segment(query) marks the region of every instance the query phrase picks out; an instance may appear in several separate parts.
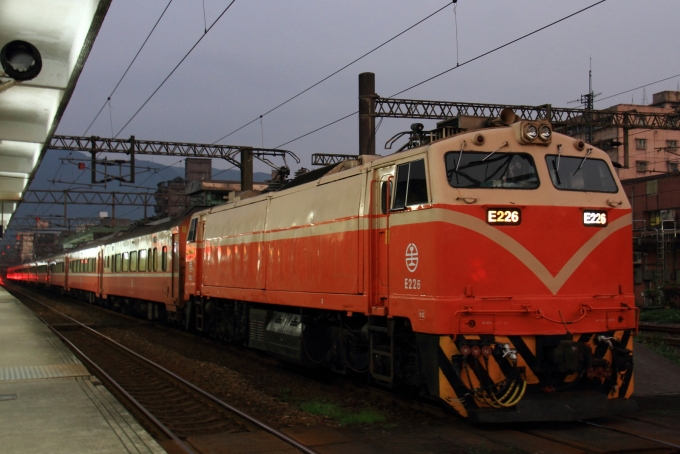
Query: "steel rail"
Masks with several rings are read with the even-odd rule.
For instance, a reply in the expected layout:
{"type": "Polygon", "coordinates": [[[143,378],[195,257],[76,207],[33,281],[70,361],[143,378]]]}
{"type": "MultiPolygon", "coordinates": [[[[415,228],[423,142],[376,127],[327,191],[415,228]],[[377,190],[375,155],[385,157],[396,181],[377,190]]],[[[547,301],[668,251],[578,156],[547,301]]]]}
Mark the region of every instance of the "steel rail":
{"type": "MultiPolygon", "coordinates": [[[[33,300],[64,318],[78,325],[88,331],[104,339],[140,360],[165,373],[169,376],[226,409],[239,416],[265,431],[307,454],[318,454],[318,452],[299,442],[293,438],[254,418],[195,385],[160,365],[137,353],[103,334],[41,302],[31,296],[19,291],[20,293],[33,300]]],[[[55,330],[43,320],[50,328],[55,330]]],[[[60,334],[59,337],[64,338],[60,334]]],[[[130,396],[133,401],[135,400],[130,396]]]]}
{"type": "MultiPolygon", "coordinates": [[[[169,429],[154,416],[140,403],[122,387],[108,374],[64,336],[38,314],[33,314],[41,321],[63,342],[81,359],[94,369],[133,405],[139,411],[161,431],[165,435],[172,440],[187,454],[195,454],[197,453],[188,446],[169,429]]],[[[48,306],[29,295],[19,291],[26,297],[31,299],[48,309],[74,322],[82,327],[89,329],[90,328],[78,322],[48,306]]],[[[91,330],[94,333],[99,334],[97,331],[91,330]]]]}
{"type": "Polygon", "coordinates": [[[672,334],[680,334],[680,326],[667,326],[645,323],[640,321],[639,326],[640,331],[661,332],[672,334]]]}
{"type": "Polygon", "coordinates": [[[673,447],[680,450],[680,445],[660,440],[635,433],[602,425],[595,423],[589,421],[579,420],[579,422],[596,427],[601,428],[612,431],[640,438],[657,443],[664,445],[673,447]]]}

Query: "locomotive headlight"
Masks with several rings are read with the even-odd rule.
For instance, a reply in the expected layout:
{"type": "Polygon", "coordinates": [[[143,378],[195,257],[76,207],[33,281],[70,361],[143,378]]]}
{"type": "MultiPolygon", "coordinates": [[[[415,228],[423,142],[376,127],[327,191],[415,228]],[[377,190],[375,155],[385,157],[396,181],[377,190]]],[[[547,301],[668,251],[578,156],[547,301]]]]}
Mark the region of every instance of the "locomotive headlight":
{"type": "Polygon", "coordinates": [[[522,121],[514,123],[510,126],[514,129],[518,143],[527,144],[544,146],[548,146],[552,139],[552,126],[547,120],[540,120],[538,121],[522,121]]]}
{"type": "Polygon", "coordinates": [[[532,124],[530,124],[526,126],[525,131],[525,135],[528,140],[532,141],[537,138],[538,132],[537,127],[532,124]]]}

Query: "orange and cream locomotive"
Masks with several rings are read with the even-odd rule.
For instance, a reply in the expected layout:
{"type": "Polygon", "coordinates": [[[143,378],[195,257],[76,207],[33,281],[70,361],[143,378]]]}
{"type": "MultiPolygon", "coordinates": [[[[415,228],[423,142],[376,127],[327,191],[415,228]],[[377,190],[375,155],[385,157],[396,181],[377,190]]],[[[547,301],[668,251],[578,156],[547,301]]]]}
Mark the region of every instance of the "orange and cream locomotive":
{"type": "Polygon", "coordinates": [[[189,212],[181,219],[128,232],[51,259],[48,267],[31,264],[11,269],[7,277],[47,283],[86,295],[92,300],[134,309],[150,318],[160,318],[306,366],[331,368],[341,373],[364,374],[376,382],[439,399],[463,416],[480,421],[574,420],[625,411],[635,406],[629,399],[633,390],[633,335],[637,329],[637,310],[633,302],[631,208],[605,152],[552,130],[550,123],[517,119],[511,123],[452,135],[387,156],[364,156],[303,174],[278,191],[242,198],[217,207],[189,212]],[[38,269],[49,271],[62,270],[39,280],[38,269]],[[82,273],[68,263],[75,260],[83,263],[82,273]]]}

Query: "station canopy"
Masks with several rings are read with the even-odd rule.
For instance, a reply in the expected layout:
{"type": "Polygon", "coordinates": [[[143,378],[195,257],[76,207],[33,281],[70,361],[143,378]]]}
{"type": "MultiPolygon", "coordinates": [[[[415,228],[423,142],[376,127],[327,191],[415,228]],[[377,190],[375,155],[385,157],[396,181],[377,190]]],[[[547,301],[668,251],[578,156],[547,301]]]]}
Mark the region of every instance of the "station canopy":
{"type": "Polygon", "coordinates": [[[110,4],[112,0],[0,0],[0,60],[3,64],[0,68],[0,201],[2,205],[2,226],[4,231],[30,183],[65,110],[110,4]],[[41,63],[42,69],[33,79],[19,81],[15,69],[28,73],[41,63]],[[27,57],[22,52],[26,51],[30,55],[30,49],[37,49],[39,56],[27,66],[21,67],[27,57]],[[15,63],[7,69],[7,61],[15,63]]]}

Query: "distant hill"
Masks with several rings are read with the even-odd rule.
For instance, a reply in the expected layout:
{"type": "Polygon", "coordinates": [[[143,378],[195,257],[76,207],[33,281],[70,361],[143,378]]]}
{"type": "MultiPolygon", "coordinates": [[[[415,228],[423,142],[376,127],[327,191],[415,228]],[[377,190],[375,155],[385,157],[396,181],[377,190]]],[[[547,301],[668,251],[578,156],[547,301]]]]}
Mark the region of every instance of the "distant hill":
{"type": "MultiPolygon", "coordinates": [[[[159,183],[169,181],[178,177],[184,178],[184,165],[170,166],[137,157],[135,163],[136,176],[134,185],[117,181],[111,181],[105,184],[91,185],[90,155],[87,153],[50,150],[45,154],[29,189],[36,190],[75,191],[79,190],[122,193],[149,192],[155,191],[159,183]],[[84,163],[85,169],[78,169],[78,163],[84,163]]],[[[19,217],[41,217],[46,218],[50,215],[63,215],[64,209],[63,205],[53,205],[22,203],[14,216],[19,217]]],[[[74,205],[67,206],[67,214],[69,218],[98,217],[99,212],[107,211],[111,216],[111,207],[104,205],[74,205]]],[[[122,206],[116,208],[116,218],[139,219],[143,217],[143,207],[130,207],[122,206]]],[[[213,179],[217,180],[240,181],[240,171],[236,169],[222,170],[213,168],[213,179]]],[[[108,165],[106,169],[108,176],[129,175],[129,165],[122,168],[116,165],[108,165]]],[[[253,181],[260,182],[271,179],[271,175],[263,172],[255,172],[253,181]]],[[[98,179],[104,179],[105,165],[98,165],[98,179]]],[[[147,216],[152,216],[154,212],[153,207],[148,207],[147,216]]]]}

